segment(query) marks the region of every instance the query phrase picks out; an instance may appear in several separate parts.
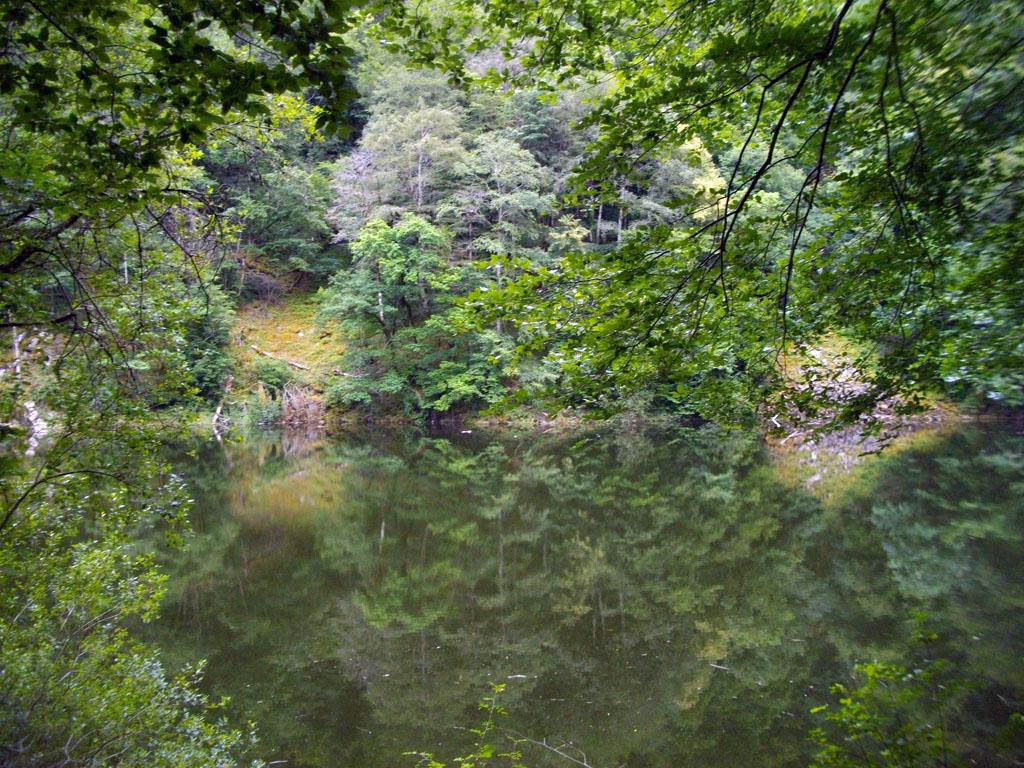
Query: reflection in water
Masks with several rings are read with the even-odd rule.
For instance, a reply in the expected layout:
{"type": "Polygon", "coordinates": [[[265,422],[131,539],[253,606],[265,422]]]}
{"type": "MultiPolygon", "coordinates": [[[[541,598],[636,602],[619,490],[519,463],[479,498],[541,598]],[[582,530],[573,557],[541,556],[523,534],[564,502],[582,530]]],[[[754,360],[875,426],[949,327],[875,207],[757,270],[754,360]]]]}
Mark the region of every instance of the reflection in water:
{"type": "MultiPolygon", "coordinates": [[[[312,446],[283,441],[214,448],[188,467],[198,502],[190,550],[170,558],[172,578],[163,620],[150,629],[172,666],[198,656],[209,660],[207,684],[217,695],[231,695],[231,711],[259,723],[264,757],[294,766],[390,766],[414,763],[401,753],[413,749],[453,755],[470,741],[463,727],[476,721],[475,704],[492,680],[506,681],[507,726],[533,739],[574,743],[592,766],[794,766],[807,764],[808,708],[825,699],[828,682],[845,677],[856,660],[901,658],[906,618],[912,610],[929,610],[966,674],[988,680],[978,707],[1011,705],[1024,692],[1021,565],[1024,464],[1021,439],[969,430],[928,449],[882,459],[871,483],[830,508],[777,480],[754,438],[740,433],[708,429],[657,435],[629,434],[566,440],[349,439],[312,446]]],[[[527,764],[568,765],[563,758],[527,747],[527,764]]]]}

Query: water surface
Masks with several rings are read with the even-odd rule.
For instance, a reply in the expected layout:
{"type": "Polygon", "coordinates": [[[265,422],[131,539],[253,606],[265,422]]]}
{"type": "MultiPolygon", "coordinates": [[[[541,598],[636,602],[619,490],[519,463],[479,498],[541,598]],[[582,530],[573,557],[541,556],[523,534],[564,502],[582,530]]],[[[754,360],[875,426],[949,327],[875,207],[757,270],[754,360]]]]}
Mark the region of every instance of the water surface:
{"type": "MultiPolygon", "coordinates": [[[[836,503],[825,507],[806,491],[783,484],[754,436],[712,429],[653,434],[609,432],[585,437],[367,436],[312,442],[279,436],[208,448],[183,466],[195,489],[195,536],[185,552],[169,557],[171,583],[162,621],[148,630],[172,667],[196,658],[208,659],[206,686],[213,694],[230,696],[232,717],[258,721],[264,759],[320,768],[415,765],[411,749],[449,758],[465,748],[490,681],[504,681],[502,729],[554,746],[595,768],[627,766],[798,766],[808,764],[810,710],[859,661],[905,659],[909,615],[927,610],[961,673],[984,682],[970,705],[983,717],[1005,718],[1024,693],[1022,548],[1024,473],[1021,439],[1003,430],[971,427],[920,449],[881,459],[836,503]]],[[[524,741],[525,762],[531,766],[573,766],[551,750],[524,741]]]]}

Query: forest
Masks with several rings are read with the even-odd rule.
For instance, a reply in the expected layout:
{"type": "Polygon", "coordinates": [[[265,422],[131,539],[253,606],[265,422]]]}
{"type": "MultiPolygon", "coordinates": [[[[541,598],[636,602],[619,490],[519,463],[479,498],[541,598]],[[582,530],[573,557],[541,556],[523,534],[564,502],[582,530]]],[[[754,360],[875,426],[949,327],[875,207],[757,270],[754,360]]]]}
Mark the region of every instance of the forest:
{"type": "Polygon", "coordinates": [[[1024,759],[1024,562],[1024,8],[1011,0],[714,0],[0,0],[0,747],[0,768],[38,766],[584,766],[1012,766],[1024,759]]]}

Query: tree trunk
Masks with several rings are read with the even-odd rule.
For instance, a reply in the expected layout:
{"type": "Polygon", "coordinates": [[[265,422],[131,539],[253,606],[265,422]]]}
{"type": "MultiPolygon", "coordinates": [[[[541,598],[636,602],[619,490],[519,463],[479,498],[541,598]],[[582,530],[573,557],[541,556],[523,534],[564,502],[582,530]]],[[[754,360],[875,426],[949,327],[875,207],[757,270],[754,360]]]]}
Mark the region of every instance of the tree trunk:
{"type": "Polygon", "coordinates": [[[382,281],[379,264],[375,264],[373,268],[374,277],[378,287],[377,294],[377,316],[383,332],[386,341],[390,342],[391,336],[385,319],[383,293],[382,290],[382,281]]]}
{"type": "MultiPolygon", "coordinates": [[[[499,289],[502,287],[503,282],[502,265],[499,263],[495,265],[496,273],[496,282],[499,289]]],[[[497,318],[495,323],[496,331],[500,334],[503,330],[503,324],[501,318],[497,318]]]]}
{"type": "Polygon", "coordinates": [[[625,632],[625,620],[624,597],[622,588],[620,587],[618,592],[618,596],[620,620],[621,633],[624,638],[625,632]]]}
{"type": "Polygon", "coordinates": [[[252,350],[265,357],[283,362],[290,366],[300,370],[309,371],[310,367],[275,355],[267,351],[261,349],[255,345],[251,344],[249,346],[252,350]]]}
{"type": "Polygon", "coordinates": [[[499,595],[504,596],[504,551],[503,528],[503,512],[499,511],[498,516],[498,536],[499,552],[498,575],[498,583],[499,595]]]}
{"type": "MultiPolygon", "coordinates": [[[[28,435],[25,455],[30,457],[35,455],[42,439],[49,431],[49,426],[40,413],[33,400],[25,400],[22,405],[28,425],[28,435]]],[[[27,351],[22,349],[21,342],[26,334],[12,328],[12,344],[13,368],[16,379],[21,381],[22,373],[22,353],[30,353],[39,339],[35,336],[28,345],[27,351]]]]}
{"type": "Polygon", "coordinates": [[[223,395],[219,402],[212,419],[212,428],[217,441],[221,443],[221,434],[220,423],[222,408],[227,397],[232,390],[233,382],[233,375],[229,375],[225,382],[223,395]]]}
{"type": "Polygon", "coordinates": [[[421,142],[417,150],[416,193],[416,207],[418,211],[423,209],[424,187],[423,172],[425,159],[421,142]]]}
{"type": "MultiPolygon", "coordinates": [[[[502,266],[500,263],[496,265],[496,275],[497,285],[499,289],[502,287],[503,277],[502,270],[502,266]]],[[[504,215],[504,206],[502,203],[498,208],[497,225],[499,233],[500,233],[504,215]]],[[[496,331],[500,334],[503,330],[503,324],[500,316],[495,323],[496,331]]],[[[498,169],[495,167],[495,175],[497,178],[498,169]]],[[[501,191],[499,186],[499,192],[501,191]]]]}
{"type": "Polygon", "coordinates": [[[429,297],[423,278],[422,277],[418,279],[417,283],[421,299],[421,304],[425,318],[429,318],[431,315],[431,311],[429,297]]]}
{"type": "Polygon", "coordinates": [[[407,299],[403,296],[400,300],[406,311],[407,319],[409,327],[414,327],[415,323],[414,314],[412,308],[407,299]]]}

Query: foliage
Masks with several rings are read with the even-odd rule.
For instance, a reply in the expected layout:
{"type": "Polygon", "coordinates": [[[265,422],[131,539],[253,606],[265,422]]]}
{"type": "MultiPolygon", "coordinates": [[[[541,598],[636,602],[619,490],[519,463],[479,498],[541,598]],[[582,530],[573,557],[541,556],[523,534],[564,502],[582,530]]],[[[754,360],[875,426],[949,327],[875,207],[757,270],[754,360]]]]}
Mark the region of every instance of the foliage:
{"type": "MultiPolygon", "coordinates": [[[[939,659],[926,659],[912,668],[886,663],[868,663],[855,665],[854,672],[861,684],[852,689],[840,683],[833,684],[829,690],[837,699],[838,706],[821,705],[812,709],[812,713],[824,713],[825,725],[816,727],[811,732],[811,739],[819,746],[811,768],[852,768],[856,766],[888,767],[965,766],[971,764],[963,754],[964,735],[957,730],[956,715],[966,691],[966,684],[950,675],[950,662],[939,659]]],[[[930,643],[939,639],[934,634],[927,638],[930,643]]]]}
{"type": "MultiPolygon", "coordinates": [[[[95,494],[86,502],[91,509],[110,503],[112,509],[92,524],[107,529],[98,542],[80,537],[92,527],[74,514],[55,526],[40,509],[24,517],[5,537],[0,553],[4,615],[12,618],[0,628],[0,668],[4,669],[0,730],[5,765],[142,764],[171,768],[216,766],[227,768],[239,765],[239,758],[254,742],[253,733],[227,729],[218,715],[219,706],[197,690],[200,669],[167,676],[156,652],[130,637],[122,623],[133,616],[151,620],[159,606],[163,580],[150,557],[131,553],[129,530],[115,517],[127,518],[130,498],[117,491],[107,494],[95,494]]],[[[80,505],[79,497],[62,489],[57,495],[80,505]]]]}
{"type": "Polygon", "coordinates": [[[505,393],[492,359],[502,342],[492,333],[458,334],[447,312],[453,288],[465,280],[464,273],[450,264],[450,239],[446,231],[409,212],[392,225],[378,219],[367,223],[351,246],[353,267],[334,276],[322,293],[321,320],[338,322],[350,337],[350,345],[340,364],[348,374],[330,388],[328,395],[333,402],[346,405],[397,404],[404,409],[446,411],[459,407],[494,402],[505,393]]]}
{"type": "Polygon", "coordinates": [[[223,396],[224,385],[232,370],[232,363],[225,349],[230,339],[232,312],[221,289],[216,284],[206,284],[203,289],[203,300],[205,307],[195,313],[186,326],[184,340],[188,369],[199,395],[210,402],[223,396]]]}
{"type": "Polygon", "coordinates": [[[369,221],[379,218],[390,222],[405,212],[413,212],[420,216],[428,215],[453,184],[455,168],[466,157],[463,97],[446,82],[440,73],[412,71],[382,53],[379,45],[370,45],[364,41],[362,47],[363,60],[354,76],[362,84],[361,95],[369,114],[357,147],[338,162],[334,178],[334,203],[330,210],[330,218],[341,241],[352,241],[369,221]]]}
{"type": "MultiPolygon", "coordinates": [[[[536,359],[549,349],[546,337],[528,324],[496,312],[485,321],[461,309],[466,296],[476,296],[468,306],[506,295],[505,288],[518,276],[546,272],[567,253],[610,250],[667,199],[713,183],[715,173],[707,154],[698,148],[650,159],[644,180],[621,184],[636,210],[588,199],[572,204],[557,201],[554,193],[565,188],[566,171],[577,161],[588,134],[571,130],[571,121],[585,114],[584,96],[567,87],[555,102],[538,93],[512,92],[505,99],[483,89],[457,90],[436,70],[412,70],[404,58],[379,46],[373,24],[368,24],[355,35],[363,58],[355,74],[369,118],[355,148],[336,163],[333,206],[329,217],[339,242],[347,244],[353,256],[353,265],[340,269],[324,293],[322,319],[338,326],[353,343],[340,367],[351,375],[330,387],[334,403],[400,407],[407,411],[439,411],[493,404],[511,389],[526,397],[525,385],[559,385],[554,365],[536,359]],[[380,285],[368,254],[384,252],[385,242],[411,216],[445,232],[446,285],[435,284],[429,313],[415,295],[399,296],[385,274],[380,285]],[[373,317],[384,340],[368,338],[373,317]],[[509,354],[517,342],[525,353],[509,354]]],[[[561,329],[573,322],[574,307],[552,323],[561,329]]]]}
{"type": "Polygon", "coordinates": [[[164,528],[179,539],[189,501],[155,451],[183,428],[178,409],[219,395],[229,369],[223,349],[231,317],[225,296],[212,284],[229,239],[198,162],[220,141],[263,141],[293,120],[337,127],[349,89],[346,71],[351,53],[341,34],[358,15],[349,3],[288,0],[268,6],[213,0],[76,0],[58,3],[5,3],[0,10],[0,131],[0,325],[5,349],[0,380],[0,699],[0,742],[4,765],[94,765],[237,766],[252,736],[226,727],[190,676],[168,677],[155,654],[128,637],[124,624],[153,617],[163,578],[136,546],[139,530],[164,528]]]}
{"type": "MultiPolygon", "coordinates": [[[[252,738],[223,726],[212,704],[196,691],[196,674],[167,677],[156,654],[127,635],[125,621],[153,619],[160,601],[164,579],[150,556],[139,552],[135,539],[139,528],[162,529],[171,543],[179,542],[189,500],[182,483],[153,453],[160,437],[172,434],[171,424],[144,422],[146,403],[123,398],[121,390],[96,385],[122,369],[87,348],[63,363],[60,385],[42,394],[64,419],[47,438],[45,460],[22,461],[3,475],[4,516],[0,522],[0,664],[3,674],[0,739],[9,765],[139,762],[156,765],[235,766],[252,738]]],[[[3,448],[22,449],[24,437],[3,448]]]]}
{"type": "MultiPolygon", "coordinates": [[[[820,727],[812,732],[811,737],[818,745],[818,753],[811,765],[815,768],[850,768],[854,766],[961,766],[969,764],[956,757],[949,743],[944,711],[955,690],[938,683],[936,677],[941,668],[907,670],[897,665],[861,664],[854,669],[863,680],[861,685],[851,690],[840,684],[831,687],[831,692],[839,697],[839,708],[824,715],[830,727],[844,734],[839,739],[830,739],[820,727]]],[[[827,709],[821,706],[813,712],[821,712],[827,709]]]]}
{"type": "MultiPolygon", "coordinates": [[[[322,283],[320,318],[345,333],[348,350],[330,374],[333,401],[432,415],[496,403],[507,391],[535,387],[568,404],[613,409],[640,401],[742,421],[781,389],[780,359],[837,332],[854,341],[866,387],[840,405],[851,420],[894,392],[914,400],[938,385],[979,402],[1024,403],[1020,246],[1022,10],[1009,0],[941,2],[718,2],[697,7],[659,3],[513,0],[351,4],[348,0],[280,0],[270,5],[209,0],[74,0],[62,3],[7,3],[0,11],[0,329],[9,352],[0,363],[0,746],[11,764],[236,765],[252,736],[226,727],[190,677],[168,678],[155,654],[128,638],[124,623],[153,617],[163,577],[134,544],[141,530],[179,538],[189,502],[156,447],[181,429],[180,409],[223,398],[229,375],[230,298],[273,298],[301,283],[322,283]],[[351,148],[338,143],[349,119],[360,131],[351,148]],[[355,82],[365,91],[357,108],[345,103],[355,82]],[[409,69],[437,52],[433,69],[409,69]]],[[[806,568],[807,542],[825,527],[810,503],[751,471],[752,443],[688,436],[697,457],[670,470],[645,468],[643,445],[625,443],[615,457],[418,449],[409,473],[433,483],[435,509],[459,507],[450,519],[432,519],[401,493],[405,463],[346,456],[370,481],[348,480],[367,499],[346,518],[315,521],[318,547],[347,554],[329,567],[375,575],[334,621],[419,631],[455,635],[454,605],[472,602],[482,624],[508,627],[535,601],[551,612],[529,645],[559,648],[559,637],[604,634],[607,616],[620,618],[619,641],[641,645],[685,632],[706,662],[731,652],[775,684],[801,660],[781,639],[810,593],[853,594],[864,616],[889,615],[888,600],[928,601],[994,579],[992,566],[971,570],[989,546],[1008,562],[1015,554],[1019,461],[1011,451],[955,459],[1006,480],[999,501],[961,500],[961,483],[875,500],[836,534],[884,544],[864,548],[880,573],[858,585],[838,566],[823,586],[806,568]],[[637,618],[671,615],[642,638],[626,639],[627,599],[637,618]],[[429,549],[474,552],[471,563],[428,563],[429,549]],[[401,550],[400,568],[379,568],[387,548],[401,550]],[[614,457],[628,469],[608,479],[601,472],[614,457]],[[763,553],[764,570],[733,567],[763,553]],[[729,585],[706,576],[739,573],[729,585]],[[807,536],[785,538],[792,522],[807,536]]],[[[289,368],[261,360],[253,370],[268,391],[247,403],[254,424],[276,419],[289,368]]],[[[925,677],[879,664],[850,705],[908,684],[895,703],[910,706],[925,677]]],[[[916,730],[904,744],[919,758],[935,744],[916,730]]],[[[886,729],[849,709],[834,724],[886,729]]],[[[808,409],[827,387],[786,393],[808,409]]],[[[995,603],[1008,616],[1020,607],[1010,588],[995,603]]],[[[297,625],[330,614],[334,605],[290,617],[297,625]]],[[[481,761],[493,717],[466,763],[481,761]]],[[[977,621],[968,607],[949,612],[966,628],[977,621]]],[[[692,677],[670,679],[693,698],[692,677]]]]}
{"type": "Polygon", "coordinates": [[[258,381],[275,397],[280,394],[284,387],[292,378],[292,371],[286,363],[276,360],[259,359],[252,364],[253,371],[258,381]]]}
{"type": "Polygon", "coordinates": [[[282,413],[282,404],[280,399],[265,395],[261,396],[257,394],[246,399],[242,405],[245,426],[249,428],[261,429],[276,426],[280,424],[282,413]]]}
{"type": "Polygon", "coordinates": [[[416,215],[407,213],[394,227],[379,219],[367,224],[352,245],[353,270],[336,274],[326,290],[322,311],[325,317],[341,321],[357,332],[368,325],[376,324],[386,340],[390,339],[399,329],[415,327],[431,316],[437,290],[449,286],[456,277],[447,265],[448,241],[443,231],[416,215]]]}
{"type": "MultiPolygon", "coordinates": [[[[469,730],[476,738],[473,752],[454,758],[450,762],[462,768],[476,768],[484,766],[509,766],[509,768],[524,768],[521,759],[521,753],[513,747],[504,752],[492,742],[498,741],[496,730],[497,717],[507,716],[507,710],[499,704],[499,697],[505,690],[506,684],[491,683],[491,696],[484,697],[478,705],[478,709],[486,712],[486,719],[476,727],[469,730]]],[[[439,761],[429,752],[405,753],[419,758],[416,764],[419,768],[445,768],[449,763],[439,761]]]]}
{"type": "MultiPolygon", "coordinates": [[[[416,61],[439,61],[461,81],[529,88],[559,99],[567,87],[589,87],[592,107],[578,125],[593,137],[575,168],[565,199],[568,206],[590,201],[642,210],[630,197],[650,158],[703,145],[721,172],[706,188],[675,189],[663,205],[679,214],[648,219],[613,252],[580,250],[547,269],[524,264],[518,281],[477,298],[485,318],[503,317],[529,330],[521,345],[523,355],[550,349],[566,375],[566,400],[610,404],[658,379],[672,381],[677,396],[705,414],[734,419],[786,385],[776,373],[783,355],[806,350],[830,333],[842,333],[861,346],[857,367],[869,388],[838,403],[838,418],[854,419],[881,398],[901,393],[912,406],[923,394],[950,384],[983,400],[1016,403],[1022,399],[1021,233],[1020,172],[1022,157],[1020,79],[1024,16],[1017,2],[979,0],[960,5],[902,0],[856,2],[722,2],[696,7],[674,2],[605,3],[517,0],[482,3],[467,0],[439,8],[426,6],[383,20],[396,45],[416,61]],[[476,61],[497,46],[505,56],[482,67],[476,61]],[[715,393],[729,379],[725,398],[715,393]]],[[[837,399],[833,389],[817,387],[817,400],[837,399]]]]}
{"type": "Polygon", "coordinates": [[[235,242],[226,251],[219,269],[222,283],[245,299],[273,299],[303,281],[318,283],[338,269],[344,261],[344,251],[332,243],[332,232],[327,220],[330,186],[325,160],[338,151],[324,135],[312,132],[311,120],[318,111],[303,104],[284,114],[275,128],[256,141],[223,141],[205,151],[201,163],[210,180],[211,197],[222,210],[221,216],[235,242]]]}
{"type": "Polygon", "coordinates": [[[349,51],[338,33],[346,28],[345,3],[307,5],[297,0],[285,0],[273,12],[216,1],[197,3],[162,0],[131,2],[117,0],[102,3],[70,2],[46,9],[14,4],[5,8],[3,48],[15,54],[5,58],[0,85],[16,124],[52,137],[68,153],[55,152],[58,173],[88,184],[91,170],[108,184],[161,165],[170,141],[175,149],[201,142],[233,109],[256,117],[269,114],[262,95],[295,92],[312,85],[331,108],[323,112],[320,123],[327,125],[350,94],[345,73],[349,51]],[[248,45],[263,47],[266,57],[246,55],[248,45]]]}

